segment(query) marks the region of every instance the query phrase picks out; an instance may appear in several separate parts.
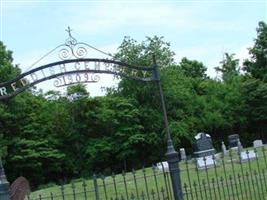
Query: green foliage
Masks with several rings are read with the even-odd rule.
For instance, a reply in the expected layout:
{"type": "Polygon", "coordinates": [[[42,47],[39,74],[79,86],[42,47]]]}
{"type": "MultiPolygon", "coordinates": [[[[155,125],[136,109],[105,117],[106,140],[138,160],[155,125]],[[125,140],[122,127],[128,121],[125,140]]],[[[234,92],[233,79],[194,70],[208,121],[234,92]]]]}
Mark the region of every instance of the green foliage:
{"type": "Polygon", "coordinates": [[[189,77],[196,78],[203,78],[203,79],[207,78],[206,72],[207,68],[203,65],[204,64],[195,60],[190,60],[184,57],[183,59],[182,57],[180,64],[179,62],[179,67],[184,74],[189,77]]]}
{"type": "Polygon", "coordinates": [[[257,38],[255,39],[255,43],[253,47],[249,49],[249,52],[251,56],[251,58],[246,60],[244,63],[244,69],[253,77],[257,79],[259,79],[265,82],[267,81],[267,32],[267,25],[265,22],[261,21],[260,23],[259,21],[259,26],[257,29],[257,38]]]}
{"type": "Polygon", "coordinates": [[[7,50],[2,41],[0,41],[0,81],[3,82],[10,80],[16,77],[21,72],[18,66],[17,65],[15,66],[12,64],[13,60],[12,56],[12,52],[8,50],[7,50]]]}
{"type": "Polygon", "coordinates": [[[255,79],[247,79],[242,85],[242,92],[243,100],[244,100],[246,104],[245,111],[245,115],[246,115],[249,122],[248,124],[249,132],[253,132],[259,137],[265,137],[265,135],[267,131],[267,95],[266,97],[267,91],[267,83],[263,83],[262,81],[255,79]]]}
{"type": "Polygon", "coordinates": [[[174,63],[174,59],[173,56],[175,55],[173,51],[170,50],[170,43],[166,42],[163,41],[163,37],[153,36],[155,37],[146,37],[146,40],[141,42],[140,44],[135,40],[129,37],[125,37],[121,45],[119,46],[118,51],[115,56],[118,59],[124,62],[135,65],[147,66],[151,66],[153,63],[152,59],[152,55],[155,55],[156,58],[159,66],[166,66],[174,63]]]}
{"type": "Polygon", "coordinates": [[[235,54],[231,54],[225,53],[225,57],[224,57],[223,61],[220,62],[221,66],[217,67],[215,67],[215,70],[222,73],[222,77],[223,81],[229,82],[234,77],[238,75],[239,75],[239,70],[240,72],[239,65],[239,59],[236,59],[234,58],[235,54]]]}
{"type": "Polygon", "coordinates": [[[67,89],[67,95],[70,96],[76,97],[87,96],[89,95],[88,91],[86,89],[86,85],[81,84],[77,84],[77,85],[68,86],[67,89]]]}

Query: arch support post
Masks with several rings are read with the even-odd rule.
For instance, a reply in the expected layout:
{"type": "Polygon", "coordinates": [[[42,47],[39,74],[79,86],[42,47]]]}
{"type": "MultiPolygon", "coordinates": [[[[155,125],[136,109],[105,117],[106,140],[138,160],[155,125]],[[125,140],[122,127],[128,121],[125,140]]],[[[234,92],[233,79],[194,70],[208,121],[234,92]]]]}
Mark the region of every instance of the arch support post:
{"type": "Polygon", "coordinates": [[[175,150],[173,146],[172,138],[171,138],[166,109],[163,92],[161,83],[160,78],[159,70],[155,60],[155,56],[153,56],[154,68],[154,79],[156,80],[159,90],[161,102],[161,104],[164,120],[166,133],[167,135],[167,149],[166,156],[169,168],[169,170],[171,178],[173,194],[175,200],[183,200],[183,195],[181,181],[179,165],[179,159],[178,154],[175,150]]]}
{"type": "Polygon", "coordinates": [[[0,160],[0,200],[10,200],[9,189],[9,183],[6,178],[5,172],[2,164],[1,157],[0,160]]]}

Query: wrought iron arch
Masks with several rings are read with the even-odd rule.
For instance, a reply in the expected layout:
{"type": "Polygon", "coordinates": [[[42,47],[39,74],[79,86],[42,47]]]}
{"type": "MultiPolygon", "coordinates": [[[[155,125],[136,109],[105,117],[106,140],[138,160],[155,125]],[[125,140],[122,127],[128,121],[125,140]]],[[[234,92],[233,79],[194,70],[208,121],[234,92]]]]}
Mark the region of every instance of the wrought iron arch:
{"type": "MultiPolygon", "coordinates": [[[[15,78],[6,82],[0,83],[0,100],[10,98],[37,84],[51,79],[58,78],[54,83],[55,86],[59,86],[59,82],[63,81],[63,85],[73,84],[73,81],[66,82],[66,75],[75,75],[80,78],[80,74],[91,76],[90,80],[86,77],[87,80],[83,82],[97,82],[99,78],[98,74],[111,74],[117,77],[122,77],[133,80],[146,82],[151,81],[155,81],[157,76],[155,74],[155,67],[139,67],[118,61],[106,59],[90,58],[77,58],[75,59],[65,60],[52,63],[38,67],[27,72],[21,74],[15,78]]],[[[78,77],[77,83],[82,82],[78,77]]]]}

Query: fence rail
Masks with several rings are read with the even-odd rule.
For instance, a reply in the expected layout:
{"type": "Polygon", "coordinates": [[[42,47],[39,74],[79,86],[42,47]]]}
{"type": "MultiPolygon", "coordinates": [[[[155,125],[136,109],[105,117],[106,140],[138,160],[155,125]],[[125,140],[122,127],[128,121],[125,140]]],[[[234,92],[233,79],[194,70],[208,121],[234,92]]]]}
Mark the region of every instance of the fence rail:
{"type": "MultiPolygon", "coordinates": [[[[236,200],[262,200],[267,199],[267,162],[266,151],[267,147],[263,147],[245,150],[242,153],[235,150],[231,150],[225,155],[220,153],[214,155],[208,159],[203,157],[204,166],[197,166],[197,159],[184,160],[179,163],[183,188],[183,196],[184,200],[218,200],[227,200],[231,199],[236,200]]],[[[120,174],[112,174],[111,176],[95,175],[90,179],[78,182],[46,189],[32,193],[28,196],[28,200],[111,200],[160,200],[172,200],[173,196],[169,171],[162,165],[161,170],[154,166],[153,167],[130,172],[123,172],[120,174]]]]}

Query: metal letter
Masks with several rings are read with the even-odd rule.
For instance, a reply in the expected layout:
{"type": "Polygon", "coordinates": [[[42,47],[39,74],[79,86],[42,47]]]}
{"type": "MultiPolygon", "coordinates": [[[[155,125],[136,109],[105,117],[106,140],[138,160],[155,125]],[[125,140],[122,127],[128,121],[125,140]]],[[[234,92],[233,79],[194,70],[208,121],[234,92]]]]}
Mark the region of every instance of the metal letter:
{"type": "Polygon", "coordinates": [[[12,88],[15,92],[17,88],[16,87],[16,82],[13,82],[11,85],[12,88]]]}
{"type": "Polygon", "coordinates": [[[43,70],[43,68],[41,71],[44,78],[46,78],[46,76],[43,70]]]}
{"type": "Polygon", "coordinates": [[[7,87],[2,87],[1,86],[0,91],[1,96],[7,95],[6,88],[7,87]]]}
{"type": "Polygon", "coordinates": [[[77,83],[81,82],[81,77],[79,73],[76,74],[76,79],[77,83]]]}
{"type": "Polygon", "coordinates": [[[134,77],[138,76],[137,75],[137,70],[133,69],[131,75],[134,77]]]}
{"type": "Polygon", "coordinates": [[[95,62],[95,70],[100,70],[100,62],[95,62]]]}
{"type": "Polygon", "coordinates": [[[105,70],[107,71],[111,71],[113,70],[109,69],[110,63],[104,63],[105,67],[105,70]]]}
{"type": "Polygon", "coordinates": [[[55,70],[53,65],[52,67],[49,68],[50,74],[50,75],[54,75],[55,74],[55,70]]]}
{"type": "Polygon", "coordinates": [[[143,78],[146,78],[147,76],[148,71],[147,73],[147,71],[143,71],[143,78]]]}
{"type": "Polygon", "coordinates": [[[34,73],[32,73],[31,75],[31,79],[32,77],[33,82],[38,80],[38,76],[34,73]]]}
{"type": "Polygon", "coordinates": [[[26,86],[27,85],[26,78],[22,79],[20,81],[22,85],[22,86],[26,86]]]}
{"type": "Polygon", "coordinates": [[[90,70],[89,63],[90,62],[84,62],[84,66],[86,70],[87,69],[90,70]]]}
{"type": "Polygon", "coordinates": [[[61,64],[60,66],[59,64],[60,71],[61,73],[66,72],[65,64],[61,64]]]}
{"type": "Polygon", "coordinates": [[[78,70],[80,69],[80,63],[78,62],[77,61],[74,65],[75,69],[78,70]]]}
{"type": "Polygon", "coordinates": [[[68,85],[69,84],[72,84],[73,83],[73,79],[71,74],[67,76],[67,78],[69,81],[68,85]]]}

